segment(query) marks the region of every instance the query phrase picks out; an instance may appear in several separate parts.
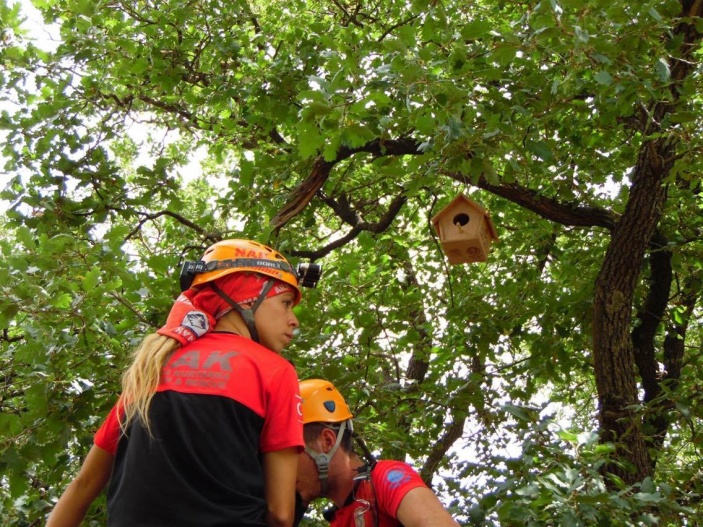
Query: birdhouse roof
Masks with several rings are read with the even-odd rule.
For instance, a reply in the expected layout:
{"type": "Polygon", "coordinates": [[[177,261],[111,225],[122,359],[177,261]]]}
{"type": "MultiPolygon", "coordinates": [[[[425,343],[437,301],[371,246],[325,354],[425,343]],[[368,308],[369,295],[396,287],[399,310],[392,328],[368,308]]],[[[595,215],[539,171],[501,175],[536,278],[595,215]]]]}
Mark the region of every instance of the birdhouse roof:
{"type": "Polygon", "coordinates": [[[439,219],[447,212],[458,204],[465,204],[478,212],[486,218],[489,231],[494,240],[498,240],[498,237],[489,214],[483,207],[462,193],[455,198],[446,206],[434,216],[432,217],[431,222],[435,226],[439,219]]]}

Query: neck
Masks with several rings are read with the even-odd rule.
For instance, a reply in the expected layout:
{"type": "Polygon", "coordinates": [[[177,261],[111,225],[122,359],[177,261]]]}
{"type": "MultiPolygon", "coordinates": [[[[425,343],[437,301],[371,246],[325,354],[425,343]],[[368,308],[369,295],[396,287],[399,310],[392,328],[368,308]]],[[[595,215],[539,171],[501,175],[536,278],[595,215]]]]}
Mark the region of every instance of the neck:
{"type": "Polygon", "coordinates": [[[330,486],[327,497],[338,507],[342,507],[353,490],[354,483],[354,479],[359,473],[358,469],[365,464],[355,453],[351,453],[346,456],[346,462],[341,470],[339,475],[330,482],[330,486]]]}
{"type": "Polygon", "coordinates": [[[216,331],[223,331],[235,333],[247,338],[251,338],[250,333],[240,314],[233,310],[232,310],[220,318],[213,329],[216,331]]]}

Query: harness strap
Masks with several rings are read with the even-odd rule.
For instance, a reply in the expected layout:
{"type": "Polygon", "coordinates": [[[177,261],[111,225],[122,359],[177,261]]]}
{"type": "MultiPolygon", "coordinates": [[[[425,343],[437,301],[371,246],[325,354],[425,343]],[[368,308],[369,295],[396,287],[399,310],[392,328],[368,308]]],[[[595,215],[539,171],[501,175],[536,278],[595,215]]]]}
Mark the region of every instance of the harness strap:
{"type": "Polygon", "coordinates": [[[305,449],[308,454],[316,463],[318,471],[318,478],[320,481],[322,495],[326,494],[328,487],[328,482],[329,462],[339,447],[349,420],[347,420],[342,422],[337,432],[336,441],[331,450],[327,453],[319,453],[306,446],[305,449]]]}

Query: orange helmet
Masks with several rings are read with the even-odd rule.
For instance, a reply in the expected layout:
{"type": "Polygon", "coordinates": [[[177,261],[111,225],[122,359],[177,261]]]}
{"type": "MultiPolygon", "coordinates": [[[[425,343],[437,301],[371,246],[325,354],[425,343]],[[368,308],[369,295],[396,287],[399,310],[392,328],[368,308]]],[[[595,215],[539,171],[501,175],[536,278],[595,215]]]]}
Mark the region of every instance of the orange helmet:
{"type": "Polygon", "coordinates": [[[306,424],[314,422],[333,423],[341,422],[352,419],[352,415],[347,404],[342,396],[332,383],[328,381],[319,379],[308,379],[300,382],[299,386],[302,399],[302,409],[303,423],[306,424]]]}
{"type": "Polygon", "coordinates": [[[266,275],[291,285],[295,291],[295,305],[301,300],[302,294],[298,285],[298,276],[296,272],[283,255],[269,247],[254,241],[239,239],[230,239],[215,243],[206,250],[200,261],[196,262],[186,261],[181,271],[180,282],[182,292],[193,286],[198,286],[215,280],[228,274],[240,272],[251,272],[266,275]]]}

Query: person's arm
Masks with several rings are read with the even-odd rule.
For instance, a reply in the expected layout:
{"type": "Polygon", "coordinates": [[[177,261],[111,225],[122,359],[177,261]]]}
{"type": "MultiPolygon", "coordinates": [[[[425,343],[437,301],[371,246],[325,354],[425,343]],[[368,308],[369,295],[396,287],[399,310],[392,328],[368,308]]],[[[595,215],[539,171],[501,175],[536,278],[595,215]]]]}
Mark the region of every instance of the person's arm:
{"type": "Polygon", "coordinates": [[[46,527],[78,527],[83,519],[90,505],[107,484],[111,474],[114,459],[114,455],[93,444],[78,474],[67,487],[49,516],[46,527]]]}
{"type": "Polygon", "coordinates": [[[459,525],[452,517],[439,500],[435,493],[430,489],[426,487],[418,487],[409,491],[402,500],[397,510],[397,520],[407,527],[456,527],[459,525]]]}
{"type": "Polygon", "coordinates": [[[295,489],[299,449],[294,447],[281,450],[264,453],[263,457],[265,481],[265,492],[268,509],[266,521],[270,527],[289,527],[293,525],[295,514],[295,489]]]}

